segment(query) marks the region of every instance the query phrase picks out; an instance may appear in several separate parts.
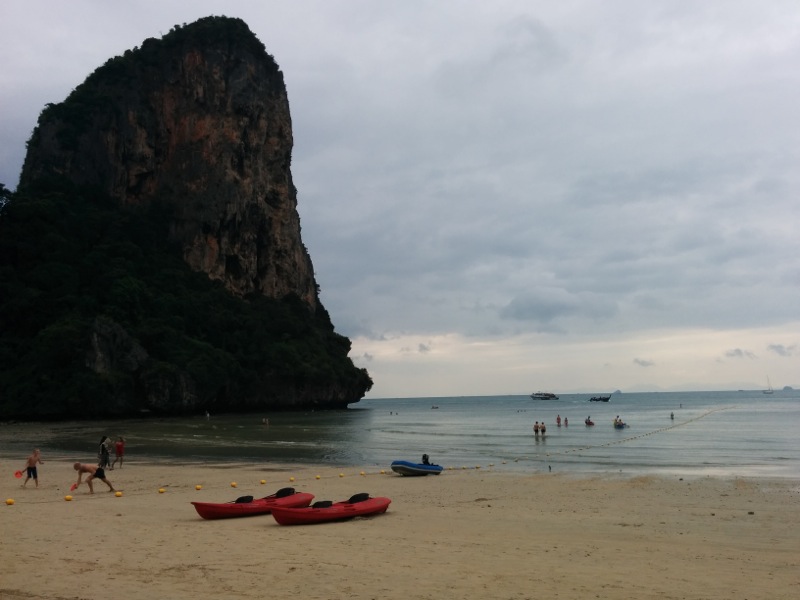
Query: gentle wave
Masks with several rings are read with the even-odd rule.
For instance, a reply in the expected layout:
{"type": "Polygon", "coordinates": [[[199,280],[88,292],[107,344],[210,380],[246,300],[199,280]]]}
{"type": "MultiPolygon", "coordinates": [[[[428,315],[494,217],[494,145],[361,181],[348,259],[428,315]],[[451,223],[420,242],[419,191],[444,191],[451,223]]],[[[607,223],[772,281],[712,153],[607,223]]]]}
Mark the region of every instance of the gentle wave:
{"type": "Polygon", "coordinates": [[[689,475],[753,475],[800,478],[800,446],[796,442],[796,424],[800,423],[800,394],[784,390],[767,397],[756,391],[617,394],[607,403],[588,402],[588,395],[562,395],[558,401],[536,401],[526,396],[467,397],[365,400],[348,410],[292,413],[204,416],[187,418],[52,424],[17,424],[0,428],[0,453],[22,457],[35,445],[82,460],[90,460],[102,435],[126,437],[127,457],[177,461],[246,462],[387,466],[396,459],[419,461],[424,453],[443,466],[458,468],[484,467],[529,472],[544,471],[586,473],[657,473],[689,475]],[[534,420],[547,423],[547,435],[536,439],[531,430],[534,420]],[[612,420],[618,414],[630,425],[624,429],[613,429],[612,420]],[[569,426],[556,427],[556,417],[568,418],[569,426]],[[582,421],[591,414],[595,427],[586,427],[582,421]]]}

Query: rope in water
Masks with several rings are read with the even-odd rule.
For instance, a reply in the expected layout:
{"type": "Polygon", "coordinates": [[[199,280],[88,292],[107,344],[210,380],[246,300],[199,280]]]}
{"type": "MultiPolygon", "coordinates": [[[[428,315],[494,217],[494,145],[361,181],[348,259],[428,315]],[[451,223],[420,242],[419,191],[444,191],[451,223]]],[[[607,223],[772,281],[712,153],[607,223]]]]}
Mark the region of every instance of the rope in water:
{"type": "Polygon", "coordinates": [[[584,452],[594,449],[612,446],[628,442],[681,427],[697,421],[717,412],[733,409],[739,407],[734,406],[732,407],[723,407],[711,410],[692,418],[669,426],[653,430],[643,433],[598,444],[587,445],[576,448],[567,449],[562,451],[552,452],[547,453],[546,457],[550,457],[566,455],[572,453],[584,452]]]}

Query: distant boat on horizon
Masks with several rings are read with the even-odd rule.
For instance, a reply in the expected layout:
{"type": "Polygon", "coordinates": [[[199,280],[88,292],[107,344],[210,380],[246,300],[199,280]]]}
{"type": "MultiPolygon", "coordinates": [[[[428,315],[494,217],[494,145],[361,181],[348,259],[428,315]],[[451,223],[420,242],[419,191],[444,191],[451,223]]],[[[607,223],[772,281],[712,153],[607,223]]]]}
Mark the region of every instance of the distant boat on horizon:
{"type": "Polygon", "coordinates": [[[560,398],[556,394],[548,392],[534,392],[529,396],[533,399],[540,400],[557,400],[560,398]]]}
{"type": "Polygon", "coordinates": [[[773,389],[771,385],[771,383],[768,376],[767,377],[768,385],[767,389],[763,390],[762,393],[765,394],[773,394],[773,389]]]}

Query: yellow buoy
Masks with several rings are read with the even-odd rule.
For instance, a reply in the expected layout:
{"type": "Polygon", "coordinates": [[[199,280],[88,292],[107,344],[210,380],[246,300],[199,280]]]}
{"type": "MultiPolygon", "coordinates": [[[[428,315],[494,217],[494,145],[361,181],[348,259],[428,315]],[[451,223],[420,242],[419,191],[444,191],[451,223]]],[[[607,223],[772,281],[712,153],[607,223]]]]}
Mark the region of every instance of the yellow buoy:
{"type": "Polygon", "coordinates": [[[6,499],[6,504],[9,505],[13,505],[14,503],[14,499],[10,498],[6,499]]]}
{"type": "Polygon", "coordinates": [[[74,498],[71,495],[67,495],[64,497],[65,501],[70,501],[74,498]]]}
{"type": "Polygon", "coordinates": [[[202,485],[196,485],[195,488],[196,490],[200,490],[202,489],[202,485]]]}
{"type": "Polygon", "coordinates": [[[158,493],[162,493],[162,495],[165,491],[165,489],[163,488],[159,488],[158,491],[158,493]]]}
{"type": "Polygon", "coordinates": [[[123,495],[121,491],[117,491],[116,493],[115,491],[115,496],[118,497],[122,497],[122,495],[123,495]]]}

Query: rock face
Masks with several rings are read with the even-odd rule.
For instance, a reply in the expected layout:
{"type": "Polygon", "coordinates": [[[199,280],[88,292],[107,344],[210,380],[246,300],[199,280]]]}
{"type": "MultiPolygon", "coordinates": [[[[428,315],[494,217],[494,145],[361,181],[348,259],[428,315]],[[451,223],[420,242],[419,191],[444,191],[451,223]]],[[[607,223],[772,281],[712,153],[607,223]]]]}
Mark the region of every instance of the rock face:
{"type": "Polygon", "coordinates": [[[311,260],[301,240],[296,192],[290,169],[293,140],[288,100],[282,72],[243,21],[224,17],[210,17],[174,29],[160,40],[152,39],[101,66],[63,102],[46,106],[31,137],[15,200],[8,205],[0,224],[15,235],[0,236],[0,269],[13,274],[5,295],[15,302],[0,303],[0,348],[8,376],[0,377],[0,418],[34,418],[43,412],[25,400],[34,395],[54,419],[86,412],[87,397],[93,398],[94,416],[135,414],[142,410],[179,415],[209,408],[217,412],[269,409],[344,408],[360,399],[373,384],[367,373],[349,361],[350,340],[336,334],[319,297],[311,260]],[[110,211],[133,221],[146,214],[150,226],[137,229],[160,241],[154,245],[176,263],[175,247],[190,268],[225,286],[225,303],[209,292],[199,301],[182,287],[164,292],[149,275],[163,270],[136,271],[134,257],[145,256],[127,240],[108,240],[116,230],[97,231],[98,216],[60,225],[56,207],[62,201],[88,215],[87,192],[110,204],[110,211]],[[29,243],[38,236],[62,245],[65,251],[50,251],[52,244],[29,243]],[[93,256],[111,257],[106,262],[91,262],[93,256]],[[52,229],[34,229],[42,222],[52,229]],[[54,188],[57,199],[47,195],[54,188]]]}
{"type": "Polygon", "coordinates": [[[314,310],[318,299],[311,260],[301,241],[295,189],[290,169],[293,140],[288,100],[282,72],[241,20],[211,17],[172,31],[163,40],[147,39],[140,48],[109,61],[76,90],[64,105],[51,105],[43,113],[30,144],[20,180],[20,190],[33,181],[55,175],[66,175],[76,184],[96,186],[126,205],[143,205],[157,201],[172,208],[171,234],[181,245],[185,262],[239,295],[258,294],[279,298],[294,292],[314,310]],[[84,109],[76,120],[75,106],[84,109]]]}

